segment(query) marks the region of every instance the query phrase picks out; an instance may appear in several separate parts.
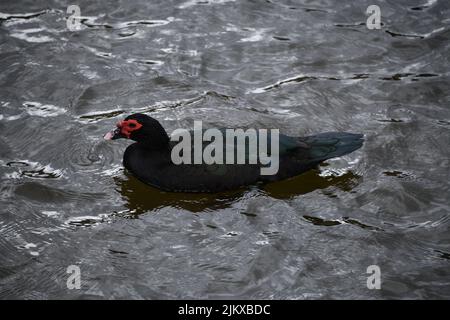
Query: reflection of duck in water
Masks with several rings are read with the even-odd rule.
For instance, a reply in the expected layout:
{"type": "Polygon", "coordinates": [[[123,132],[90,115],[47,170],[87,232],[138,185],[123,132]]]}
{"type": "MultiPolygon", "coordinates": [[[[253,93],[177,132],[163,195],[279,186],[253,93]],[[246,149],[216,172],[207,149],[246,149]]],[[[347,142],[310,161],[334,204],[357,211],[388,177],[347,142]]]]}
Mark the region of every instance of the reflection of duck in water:
{"type": "MultiPolygon", "coordinates": [[[[127,172],[125,172],[125,177],[115,177],[114,180],[122,196],[126,203],[125,205],[132,214],[139,214],[168,206],[182,209],[197,213],[209,210],[216,210],[231,207],[235,203],[243,199],[248,190],[242,189],[214,194],[208,193],[179,193],[165,192],[145,184],[140,181],[127,172]]],[[[265,195],[279,199],[288,199],[300,195],[334,186],[345,191],[350,191],[353,187],[357,185],[359,176],[352,173],[348,172],[340,176],[329,176],[325,177],[321,176],[317,170],[312,170],[293,178],[278,182],[271,183],[258,190],[260,197],[265,195]]],[[[332,191],[328,195],[333,196],[332,191]]],[[[254,196],[259,196],[256,192],[254,196]]]]}
{"type": "Polygon", "coordinates": [[[167,206],[184,209],[193,212],[199,212],[224,208],[231,206],[236,201],[240,199],[244,193],[243,189],[216,194],[204,193],[180,193],[166,192],[147,185],[138,180],[129,173],[125,171],[125,177],[115,177],[114,179],[119,191],[126,202],[126,207],[133,213],[138,214],[167,206]]]}
{"type": "MultiPolygon", "coordinates": [[[[358,134],[333,132],[306,137],[292,137],[279,134],[277,170],[275,174],[269,175],[264,175],[262,169],[264,165],[260,163],[249,164],[247,160],[252,156],[249,146],[245,148],[246,164],[207,164],[203,162],[199,164],[174,163],[172,157],[172,150],[177,143],[170,141],[169,137],[164,129],[158,121],[144,114],[133,114],[117,124],[117,129],[106,134],[105,139],[127,138],[136,141],[125,150],[123,164],[138,179],[147,184],[169,192],[196,192],[209,193],[237,189],[241,187],[258,183],[267,183],[282,180],[293,177],[312,169],[322,162],[328,159],[345,155],[361,147],[363,142],[362,135],[358,134]]],[[[233,140],[231,148],[235,156],[238,152],[238,142],[233,140]]],[[[195,153],[195,143],[190,143],[191,155],[195,153]]],[[[227,145],[224,154],[229,151],[227,145]]]]}

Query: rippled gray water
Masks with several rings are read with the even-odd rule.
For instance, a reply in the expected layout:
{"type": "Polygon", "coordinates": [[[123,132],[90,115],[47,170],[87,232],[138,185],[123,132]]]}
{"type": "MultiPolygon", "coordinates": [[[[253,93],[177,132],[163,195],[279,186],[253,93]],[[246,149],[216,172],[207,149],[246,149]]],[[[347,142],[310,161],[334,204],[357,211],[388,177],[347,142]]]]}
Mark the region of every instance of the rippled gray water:
{"type": "Polygon", "coordinates": [[[44,299],[49,298],[270,298],[292,299],[319,298],[450,298],[450,221],[449,217],[450,115],[450,2],[445,0],[375,1],[381,8],[382,30],[367,30],[365,10],[374,1],[246,1],[220,0],[196,1],[1,1],[0,4],[0,298],[44,299]],[[318,170],[280,183],[215,195],[168,194],[144,185],[124,171],[120,162],[128,141],[103,142],[102,135],[124,116],[136,112],[146,112],[161,121],[169,132],[180,127],[192,127],[194,120],[204,120],[204,126],[274,128],[292,136],[331,131],[348,131],[366,134],[365,147],[345,157],[329,161],[318,170]],[[79,32],[66,29],[67,6],[71,4],[79,4],[83,18],[79,32]],[[366,288],[367,266],[376,264],[381,268],[382,290],[370,290],[366,288]],[[82,290],[66,288],[68,265],[80,266],[82,290]]]}

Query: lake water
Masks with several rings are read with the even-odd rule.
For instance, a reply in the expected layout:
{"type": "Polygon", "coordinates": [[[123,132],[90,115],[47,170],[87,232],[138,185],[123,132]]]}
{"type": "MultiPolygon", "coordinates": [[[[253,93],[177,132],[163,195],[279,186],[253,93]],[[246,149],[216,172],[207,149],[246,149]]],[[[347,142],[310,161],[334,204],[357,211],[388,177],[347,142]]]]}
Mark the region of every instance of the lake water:
{"type": "Polygon", "coordinates": [[[144,1],[0,1],[0,298],[41,299],[94,298],[109,299],[221,298],[304,299],[359,299],[450,298],[450,2],[445,0],[376,1],[381,11],[381,29],[368,30],[366,8],[374,1],[237,1],[230,0],[144,1]],[[344,157],[328,161],[319,169],[286,181],[219,194],[171,194],[146,186],[124,171],[121,161],[128,141],[105,142],[102,137],[119,120],[134,112],[144,112],[160,120],[169,133],[178,128],[192,128],[194,120],[202,120],[205,127],[227,127],[278,128],[284,134],[299,136],[328,131],[347,131],[365,134],[364,148],[344,157]],[[77,3],[83,16],[79,30],[67,29],[67,6],[77,3]],[[377,265],[381,272],[381,290],[369,290],[366,285],[368,266],[377,265]],[[80,267],[81,289],[67,289],[69,265],[80,267]]]}

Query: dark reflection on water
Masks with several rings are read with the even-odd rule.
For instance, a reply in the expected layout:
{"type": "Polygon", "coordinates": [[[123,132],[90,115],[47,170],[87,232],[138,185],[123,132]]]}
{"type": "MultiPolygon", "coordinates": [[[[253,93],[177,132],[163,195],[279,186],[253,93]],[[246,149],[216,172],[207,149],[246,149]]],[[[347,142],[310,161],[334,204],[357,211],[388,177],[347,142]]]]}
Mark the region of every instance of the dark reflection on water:
{"type": "Polygon", "coordinates": [[[125,205],[131,214],[140,214],[167,206],[178,208],[193,212],[212,211],[228,207],[233,203],[241,198],[244,191],[241,190],[226,192],[218,194],[212,194],[202,193],[198,194],[192,193],[176,193],[164,192],[153,187],[146,185],[128,173],[125,173],[125,177],[115,177],[114,180],[120,193],[125,201],[125,205]]]}
{"type": "MultiPolygon", "coordinates": [[[[213,194],[203,193],[198,194],[194,193],[176,193],[164,192],[150,186],[146,185],[134,177],[129,173],[125,171],[125,177],[114,177],[114,181],[117,186],[117,191],[121,194],[126,206],[131,214],[140,214],[163,207],[167,206],[184,209],[193,212],[212,211],[229,207],[234,203],[240,200],[248,190],[244,189],[213,194]]],[[[260,193],[263,193],[273,198],[282,199],[291,199],[297,196],[318,190],[332,187],[336,187],[344,191],[351,191],[354,186],[356,186],[359,176],[349,171],[341,176],[322,177],[314,169],[304,174],[287,180],[268,184],[261,187],[260,193]]],[[[332,191],[328,195],[333,196],[332,191]]]]}
{"type": "Polygon", "coordinates": [[[80,31],[69,31],[66,26],[68,2],[61,0],[43,1],[0,1],[0,244],[0,298],[251,298],[309,299],[314,298],[450,298],[450,204],[450,125],[450,57],[449,0],[380,1],[382,29],[367,30],[365,12],[371,1],[242,1],[238,0],[180,1],[77,1],[82,15],[80,31]],[[343,158],[331,160],[317,169],[285,181],[218,194],[170,194],[146,186],[122,170],[122,157],[127,141],[104,142],[101,137],[121,118],[133,112],[145,112],[160,120],[169,133],[180,127],[192,128],[194,120],[202,120],[205,127],[277,128],[289,135],[304,135],[327,131],[348,131],[364,133],[366,140],[363,148],[343,158]],[[367,266],[381,266],[382,290],[366,289],[367,266]],[[67,290],[68,265],[79,265],[82,273],[82,290],[67,290]]]}
{"type": "MultiPolygon", "coordinates": [[[[312,170],[308,172],[296,177],[286,180],[270,184],[264,188],[269,196],[279,199],[291,199],[299,195],[306,194],[317,190],[326,189],[330,187],[335,187],[341,190],[349,192],[357,185],[359,176],[350,171],[345,173],[340,176],[332,176],[324,177],[319,175],[317,171],[312,170]]],[[[333,192],[329,192],[328,195],[333,196],[333,192]]]]}

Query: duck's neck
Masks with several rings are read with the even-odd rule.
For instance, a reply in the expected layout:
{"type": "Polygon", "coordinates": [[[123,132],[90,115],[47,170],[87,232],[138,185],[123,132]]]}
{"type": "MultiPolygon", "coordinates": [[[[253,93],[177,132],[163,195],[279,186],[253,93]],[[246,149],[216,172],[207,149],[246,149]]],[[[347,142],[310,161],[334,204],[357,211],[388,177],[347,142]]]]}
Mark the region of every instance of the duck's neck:
{"type": "Polygon", "coordinates": [[[158,138],[160,139],[147,139],[139,141],[136,143],[142,148],[151,151],[164,151],[169,150],[169,144],[170,140],[168,136],[166,135],[163,137],[158,138]]]}

